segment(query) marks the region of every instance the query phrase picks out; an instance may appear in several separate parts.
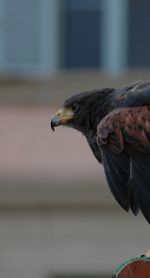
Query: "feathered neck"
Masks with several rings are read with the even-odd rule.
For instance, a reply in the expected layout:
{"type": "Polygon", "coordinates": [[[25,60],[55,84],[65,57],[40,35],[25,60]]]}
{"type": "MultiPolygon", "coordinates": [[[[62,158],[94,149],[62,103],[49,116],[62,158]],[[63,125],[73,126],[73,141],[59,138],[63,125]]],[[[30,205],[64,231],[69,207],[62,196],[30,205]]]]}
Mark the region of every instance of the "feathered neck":
{"type": "Polygon", "coordinates": [[[93,99],[91,103],[90,102],[88,103],[86,108],[85,115],[83,115],[84,119],[83,130],[83,134],[87,136],[89,132],[91,135],[91,133],[95,134],[97,129],[97,127],[101,120],[111,111],[112,101],[112,96],[114,89],[110,88],[112,89],[107,88],[109,89],[103,89],[105,90],[101,91],[99,95],[95,95],[95,99],[93,95],[93,99]]]}

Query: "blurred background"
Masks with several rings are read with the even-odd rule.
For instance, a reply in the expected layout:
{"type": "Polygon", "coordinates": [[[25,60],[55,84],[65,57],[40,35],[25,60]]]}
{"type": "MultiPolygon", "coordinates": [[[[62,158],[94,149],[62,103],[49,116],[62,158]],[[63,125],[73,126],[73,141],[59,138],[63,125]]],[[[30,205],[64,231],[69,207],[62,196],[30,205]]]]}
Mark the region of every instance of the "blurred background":
{"type": "Polygon", "coordinates": [[[122,261],[130,257],[142,254],[150,248],[149,241],[149,226],[141,215],[134,217],[131,213],[127,214],[116,204],[106,184],[102,168],[94,158],[83,136],[75,131],[59,127],[54,134],[50,129],[50,119],[52,115],[60,106],[66,97],[76,92],[109,86],[117,87],[126,83],[141,79],[150,79],[150,38],[149,34],[150,26],[150,1],[120,0],[0,0],[0,151],[0,278],[30,278],[108,278],[122,261]]]}

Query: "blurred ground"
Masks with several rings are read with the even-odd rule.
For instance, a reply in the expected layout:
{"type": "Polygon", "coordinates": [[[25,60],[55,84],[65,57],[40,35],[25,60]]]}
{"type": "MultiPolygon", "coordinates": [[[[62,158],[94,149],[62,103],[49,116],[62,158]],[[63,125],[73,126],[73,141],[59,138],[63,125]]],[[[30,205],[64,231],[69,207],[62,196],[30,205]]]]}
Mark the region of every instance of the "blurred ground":
{"type": "Polygon", "coordinates": [[[70,74],[65,73],[54,76],[47,80],[36,81],[26,81],[6,80],[0,81],[0,166],[0,244],[1,248],[0,257],[0,277],[7,278],[31,277],[41,278],[64,277],[68,274],[70,278],[74,273],[94,276],[93,275],[110,274],[120,262],[131,256],[140,255],[149,249],[149,226],[141,215],[136,218],[122,211],[112,197],[106,184],[102,168],[94,158],[83,136],[77,132],[66,128],[58,128],[54,134],[50,129],[50,117],[57,109],[65,97],[78,91],[107,86],[116,86],[140,79],[149,79],[149,71],[126,73],[118,77],[102,75],[93,72],[70,74]]]}

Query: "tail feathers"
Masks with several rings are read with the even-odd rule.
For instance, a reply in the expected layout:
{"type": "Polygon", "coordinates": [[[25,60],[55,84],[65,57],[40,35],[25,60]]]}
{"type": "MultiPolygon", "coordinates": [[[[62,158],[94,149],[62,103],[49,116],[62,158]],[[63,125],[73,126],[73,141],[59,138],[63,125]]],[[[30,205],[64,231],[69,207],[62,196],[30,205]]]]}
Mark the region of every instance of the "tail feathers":
{"type": "Polygon", "coordinates": [[[149,154],[147,154],[133,150],[130,151],[131,171],[131,184],[132,182],[131,190],[132,190],[130,195],[131,197],[131,209],[135,215],[137,210],[138,212],[138,206],[146,219],[150,224],[150,180],[149,176],[150,172],[150,158],[149,154]]]}
{"type": "Polygon", "coordinates": [[[132,187],[132,184],[130,187],[130,207],[132,211],[135,216],[138,214],[139,210],[139,206],[136,199],[135,193],[132,187]]]}

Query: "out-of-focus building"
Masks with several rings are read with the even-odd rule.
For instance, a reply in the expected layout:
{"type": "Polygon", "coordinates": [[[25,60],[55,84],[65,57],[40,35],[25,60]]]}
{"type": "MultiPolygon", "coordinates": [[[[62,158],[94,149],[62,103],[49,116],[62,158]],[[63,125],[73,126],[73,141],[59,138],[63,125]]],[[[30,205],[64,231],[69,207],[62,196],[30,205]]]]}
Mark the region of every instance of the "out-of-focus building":
{"type": "Polygon", "coordinates": [[[61,69],[88,69],[93,68],[116,73],[129,67],[145,67],[150,66],[149,49],[150,44],[149,33],[149,28],[150,20],[149,15],[150,3],[146,0],[141,1],[127,0],[51,0],[0,0],[0,73],[8,75],[26,75],[29,77],[31,73],[34,75],[53,73],[61,69]]]}

